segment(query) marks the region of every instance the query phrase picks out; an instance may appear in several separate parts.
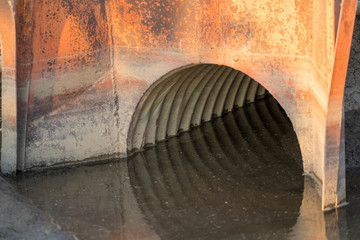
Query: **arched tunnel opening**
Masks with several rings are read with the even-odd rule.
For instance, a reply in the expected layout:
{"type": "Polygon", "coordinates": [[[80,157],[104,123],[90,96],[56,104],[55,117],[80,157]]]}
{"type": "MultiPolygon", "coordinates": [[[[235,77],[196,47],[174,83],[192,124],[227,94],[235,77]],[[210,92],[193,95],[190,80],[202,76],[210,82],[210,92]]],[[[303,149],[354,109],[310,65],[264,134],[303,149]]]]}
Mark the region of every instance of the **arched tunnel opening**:
{"type": "Polygon", "coordinates": [[[304,184],[302,160],[298,141],[289,118],[276,100],[263,86],[247,75],[230,67],[211,64],[199,64],[171,72],[160,79],[149,88],[140,101],[134,114],[129,133],[128,143],[130,156],[128,162],[130,180],[138,203],[147,219],[162,239],[187,239],[201,237],[201,233],[211,233],[212,239],[218,239],[227,234],[232,236],[263,237],[270,233],[282,234],[296,224],[303,198],[304,184]]]}

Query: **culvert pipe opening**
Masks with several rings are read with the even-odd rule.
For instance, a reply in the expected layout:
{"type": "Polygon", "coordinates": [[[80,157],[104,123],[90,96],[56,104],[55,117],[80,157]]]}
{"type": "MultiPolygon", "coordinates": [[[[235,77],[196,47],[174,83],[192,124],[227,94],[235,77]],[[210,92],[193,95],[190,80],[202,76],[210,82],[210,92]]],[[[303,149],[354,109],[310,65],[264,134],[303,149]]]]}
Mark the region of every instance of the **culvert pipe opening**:
{"type": "Polygon", "coordinates": [[[245,74],[229,67],[207,64],[200,64],[170,73],[153,84],[144,95],[138,105],[131,124],[128,141],[128,148],[131,154],[128,160],[129,177],[136,200],[147,220],[159,235],[161,239],[187,239],[200,238],[206,233],[206,239],[220,239],[226,235],[260,239],[266,236],[280,236],[285,229],[292,229],[296,224],[303,198],[304,184],[301,154],[297,138],[290,121],[276,100],[257,82],[245,74]]]}

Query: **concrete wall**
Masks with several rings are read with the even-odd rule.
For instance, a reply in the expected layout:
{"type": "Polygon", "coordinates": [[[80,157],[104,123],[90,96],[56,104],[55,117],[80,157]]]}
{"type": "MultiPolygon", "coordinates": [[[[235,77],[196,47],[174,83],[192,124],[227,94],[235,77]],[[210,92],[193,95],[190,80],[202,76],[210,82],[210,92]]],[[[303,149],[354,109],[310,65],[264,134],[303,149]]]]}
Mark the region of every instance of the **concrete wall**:
{"type": "Polygon", "coordinates": [[[346,123],[345,122],[346,132],[346,162],[348,167],[360,167],[360,16],[357,16],[354,28],[354,33],[352,42],[351,53],[350,57],[346,83],[344,104],[346,123]]]}
{"type": "Polygon", "coordinates": [[[206,1],[174,1],[174,5],[156,5],[151,0],[134,1],[84,1],[48,0],[44,1],[22,0],[15,3],[18,56],[17,62],[18,112],[18,161],[17,168],[21,170],[33,167],[82,160],[117,153],[125,155],[128,130],[134,110],[145,90],[163,75],[174,69],[193,63],[212,63],[226,65],[246,73],[264,86],[277,98],[292,120],[299,137],[307,171],[313,170],[322,179],[322,164],[311,163],[314,154],[323,160],[325,153],[319,141],[324,143],[325,128],[326,120],[326,99],[330,88],[331,66],[334,50],[333,1],[303,1],[287,0],[267,1],[268,4],[251,1],[216,1],[210,4],[206,1]]]}
{"type": "MultiPolygon", "coordinates": [[[[207,1],[177,0],[172,2],[148,0],[75,1],[69,0],[21,0],[17,1],[1,0],[0,30],[3,46],[2,65],[14,70],[3,72],[3,126],[10,126],[3,129],[3,138],[2,165],[8,161],[8,171],[28,169],[35,166],[51,165],[104,157],[116,153],[126,155],[126,141],[131,120],[137,104],[147,88],[168,72],[188,64],[205,63],[225,65],[245,73],[265,87],[280,103],[291,119],[301,147],[305,172],[312,172],[330,186],[324,186],[325,205],[341,202],[344,196],[335,196],[339,187],[344,194],[344,169],[338,167],[344,138],[340,136],[342,120],[342,101],[352,29],[356,8],[356,0],[343,1],[339,24],[340,29],[335,48],[335,2],[331,0],[265,0],[260,3],[252,0],[221,0],[207,1]],[[10,150],[12,155],[3,156],[10,150]],[[339,175],[342,183],[337,184],[339,175]]],[[[346,161],[340,158],[340,165],[346,161]]]]}

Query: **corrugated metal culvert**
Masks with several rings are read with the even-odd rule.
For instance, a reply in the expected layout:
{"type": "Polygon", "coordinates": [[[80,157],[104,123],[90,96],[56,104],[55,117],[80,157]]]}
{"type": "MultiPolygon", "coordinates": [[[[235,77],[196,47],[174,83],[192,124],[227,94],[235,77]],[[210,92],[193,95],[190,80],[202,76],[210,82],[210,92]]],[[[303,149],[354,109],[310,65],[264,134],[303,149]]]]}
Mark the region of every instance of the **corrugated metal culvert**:
{"type": "Polygon", "coordinates": [[[131,124],[128,142],[128,150],[132,152],[164,140],[169,137],[175,136],[180,132],[187,131],[192,127],[198,126],[203,122],[209,121],[213,118],[221,116],[224,113],[243,106],[265,96],[267,92],[264,87],[250,77],[243,73],[230,67],[211,64],[198,64],[174,71],[164,76],[152,85],[144,95],[138,105],[131,124]]]}

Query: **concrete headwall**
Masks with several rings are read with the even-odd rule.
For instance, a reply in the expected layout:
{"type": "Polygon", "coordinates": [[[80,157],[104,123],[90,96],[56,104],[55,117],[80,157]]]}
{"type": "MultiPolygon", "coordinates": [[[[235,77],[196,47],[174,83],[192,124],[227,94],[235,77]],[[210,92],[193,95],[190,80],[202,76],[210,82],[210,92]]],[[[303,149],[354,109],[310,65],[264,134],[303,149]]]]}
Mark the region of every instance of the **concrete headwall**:
{"type": "Polygon", "coordinates": [[[350,57],[346,83],[344,105],[346,123],[345,121],[346,134],[345,138],[346,150],[346,159],[348,167],[360,167],[360,16],[357,16],[355,23],[350,57]]]}
{"type": "MultiPolygon", "coordinates": [[[[44,1],[22,0],[15,4],[18,52],[17,66],[18,134],[18,161],[17,168],[21,170],[33,167],[96,158],[115,153],[126,155],[126,141],[131,118],[137,104],[147,88],[162,76],[174,69],[193,63],[209,63],[225,65],[246,73],[265,87],[278,100],[292,120],[301,145],[304,159],[311,159],[316,154],[321,160],[325,154],[318,139],[324,141],[326,118],[326,99],[330,88],[331,66],[334,50],[333,1],[312,1],[278,0],[260,4],[253,1],[219,1],[213,2],[175,1],[173,5],[157,5],[148,0],[140,1],[71,1],[49,0],[44,1]]],[[[308,170],[312,169],[321,178],[322,168],[305,160],[308,170]]]]}
{"type": "Polygon", "coordinates": [[[323,207],[341,203],[345,192],[345,166],[342,129],[342,104],[348,59],[357,0],[343,1],[340,15],[333,14],[340,9],[334,0],[265,0],[260,3],[252,0],[227,0],[205,1],[179,0],[170,2],[147,0],[74,1],[66,0],[0,0],[0,33],[2,44],[3,122],[1,163],[3,173],[43,166],[100,158],[115,154],[126,154],[128,130],[137,104],[146,90],[166,74],[185,65],[203,63],[225,65],[245,73],[266,88],[279,102],[291,120],[301,148],[305,172],[313,173],[323,181],[323,207]],[[339,23],[339,33],[335,39],[335,22],[339,23]]]}

